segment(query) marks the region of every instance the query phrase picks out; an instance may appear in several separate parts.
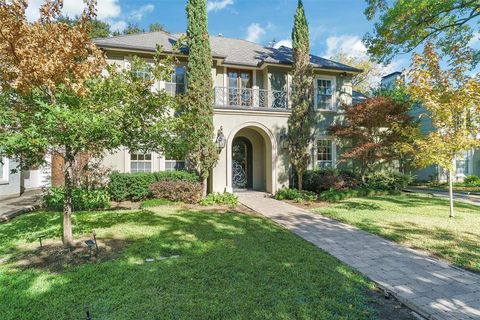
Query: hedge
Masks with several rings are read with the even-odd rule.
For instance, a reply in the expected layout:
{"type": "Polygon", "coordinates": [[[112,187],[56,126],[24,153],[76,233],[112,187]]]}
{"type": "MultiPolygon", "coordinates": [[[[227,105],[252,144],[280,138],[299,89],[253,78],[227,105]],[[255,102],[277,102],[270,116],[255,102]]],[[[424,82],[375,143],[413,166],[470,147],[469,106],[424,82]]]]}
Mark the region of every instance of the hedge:
{"type": "MultiPolygon", "coordinates": [[[[100,189],[90,190],[77,188],[72,190],[72,207],[73,211],[87,210],[106,209],[110,208],[110,200],[109,195],[106,190],[100,189]]],[[[64,198],[64,187],[51,187],[43,197],[43,205],[46,209],[59,211],[63,210],[64,198]]]]}
{"type": "Polygon", "coordinates": [[[109,178],[109,183],[107,189],[112,200],[117,201],[123,201],[127,200],[134,201],[141,201],[152,197],[150,187],[153,183],[161,181],[177,181],[198,182],[199,180],[198,176],[193,173],[185,171],[161,171],[163,172],[143,173],[126,173],[112,172],[109,178]]]}
{"type": "Polygon", "coordinates": [[[153,197],[157,199],[165,199],[176,202],[190,203],[192,204],[196,203],[202,198],[203,188],[201,182],[196,182],[176,180],[166,180],[164,181],[159,181],[151,184],[149,188],[153,197]]]}

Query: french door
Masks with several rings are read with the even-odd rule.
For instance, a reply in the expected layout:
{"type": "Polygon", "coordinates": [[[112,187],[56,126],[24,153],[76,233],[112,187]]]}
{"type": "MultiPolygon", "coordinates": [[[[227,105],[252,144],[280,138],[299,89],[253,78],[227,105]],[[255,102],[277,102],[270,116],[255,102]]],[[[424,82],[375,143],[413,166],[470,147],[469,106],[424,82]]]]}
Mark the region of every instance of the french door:
{"type": "Polygon", "coordinates": [[[232,70],[228,70],[228,97],[229,105],[238,106],[252,106],[252,89],[251,73],[250,71],[232,70]]]}

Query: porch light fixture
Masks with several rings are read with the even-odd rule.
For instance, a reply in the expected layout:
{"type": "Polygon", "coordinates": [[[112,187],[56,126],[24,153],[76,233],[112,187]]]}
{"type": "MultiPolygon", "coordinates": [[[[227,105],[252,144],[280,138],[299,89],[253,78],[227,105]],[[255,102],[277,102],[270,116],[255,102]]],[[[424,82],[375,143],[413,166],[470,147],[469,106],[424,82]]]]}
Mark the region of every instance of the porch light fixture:
{"type": "Polygon", "coordinates": [[[226,139],[223,133],[223,126],[220,126],[220,129],[217,131],[217,135],[215,143],[216,147],[218,153],[220,153],[225,146],[226,144],[226,139]]]}
{"type": "Polygon", "coordinates": [[[282,129],[280,135],[280,145],[281,149],[285,150],[288,149],[288,137],[285,129],[282,129]]]}

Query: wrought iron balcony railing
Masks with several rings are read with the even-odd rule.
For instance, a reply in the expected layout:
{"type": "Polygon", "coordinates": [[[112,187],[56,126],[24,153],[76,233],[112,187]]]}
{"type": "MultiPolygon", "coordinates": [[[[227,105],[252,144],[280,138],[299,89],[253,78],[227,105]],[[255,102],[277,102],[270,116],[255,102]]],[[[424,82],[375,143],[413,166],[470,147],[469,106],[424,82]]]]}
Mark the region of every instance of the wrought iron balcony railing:
{"type": "Polygon", "coordinates": [[[278,109],[285,109],[289,108],[288,95],[286,91],[280,90],[269,90],[254,88],[244,88],[240,89],[238,88],[216,87],[214,89],[215,106],[251,107],[269,108],[278,109]]]}

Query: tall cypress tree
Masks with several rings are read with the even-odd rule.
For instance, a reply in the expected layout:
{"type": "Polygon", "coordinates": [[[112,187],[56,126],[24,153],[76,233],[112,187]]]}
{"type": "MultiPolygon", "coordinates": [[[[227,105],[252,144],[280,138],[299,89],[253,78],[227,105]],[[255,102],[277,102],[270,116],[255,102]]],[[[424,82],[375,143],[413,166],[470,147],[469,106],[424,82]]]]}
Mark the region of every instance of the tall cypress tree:
{"type": "Polygon", "coordinates": [[[211,170],[217,162],[218,157],[214,143],[213,108],[213,82],[211,73],[212,63],[212,58],[208,28],[206,5],[206,0],[189,0],[186,7],[187,15],[187,34],[188,56],[187,75],[188,91],[183,112],[183,119],[185,124],[184,131],[188,138],[188,142],[189,148],[187,158],[188,167],[192,170],[196,171],[204,183],[208,177],[211,170]]]}
{"type": "Polygon", "coordinates": [[[288,136],[290,161],[296,173],[298,185],[298,189],[302,190],[303,179],[303,175],[308,166],[309,154],[308,150],[311,139],[312,127],[314,121],[313,98],[313,70],[310,64],[310,49],[308,25],[303,6],[302,0],[299,0],[294,18],[294,24],[292,32],[293,55],[292,82],[292,111],[288,121],[288,136]]]}

